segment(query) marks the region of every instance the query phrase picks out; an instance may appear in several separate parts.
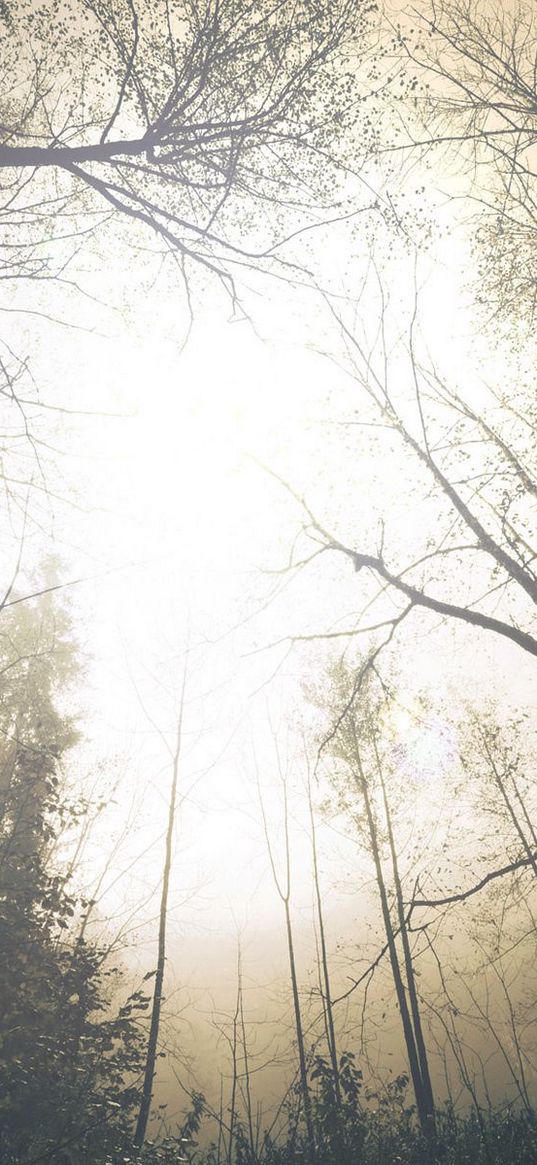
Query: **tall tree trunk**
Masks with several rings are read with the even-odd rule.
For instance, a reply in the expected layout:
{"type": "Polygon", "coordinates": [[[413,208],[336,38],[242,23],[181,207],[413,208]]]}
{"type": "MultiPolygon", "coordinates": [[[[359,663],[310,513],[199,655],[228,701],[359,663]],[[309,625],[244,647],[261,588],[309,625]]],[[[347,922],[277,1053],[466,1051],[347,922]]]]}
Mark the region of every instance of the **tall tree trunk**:
{"type": "Polygon", "coordinates": [[[279,896],[284,906],[290,974],[294,1009],[295,1029],[299,1062],[299,1074],[309,1156],[311,1163],[316,1161],[316,1150],[313,1117],[307,1074],[307,1065],[299,995],[290,907],[291,885],[291,871],[287,787],[284,776],[282,778],[284,809],[285,883],[281,882],[277,872],[269,834],[268,825],[260,786],[258,780],[258,793],[268,854],[274,882],[279,896]]]}
{"type": "Polygon", "coordinates": [[[140,1149],[144,1143],[151,1106],[152,1092],[156,1061],[162,1002],[166,954],[167,916],[170,878],[172,862],[172,850],[176,813],[177,790],[182,739],[182,728],[187,669],[185,663],[178,714],[175,748],[172,755],[172,778],[170,788],[168,814],[159,916],[158,947],[157,962],[143,1085],[139,1112],[134,1137],[134,1147],[140,1149]]]}
{"type": "Polygon", "coordinates": [[[427,1110],[427,1132],[434,1137],[436,1131],[434,1098],[417,992],[412,955],[409,941],[397,852],[393,830],[391,814],[386,787],[377,748],[375,742],[374,746],[383,799],[396,897],[398,925],[403,949],[406,977],[411,1008],[415,1040],[419,1060],[425,1106],[427,1110]]]}
{"type": "Polygon", "coordinates": [[[323,989],[323,1007],[325,1018],[327,1041],[332,1070],[334,1097],[338,1108],[341,1104],[341,1093],[337,1054],[337,1050],[331,993],[328,959],[327,953],[322,902],[318,864],[315,817],[311,793],[310,779],[308,775],[307,793],[311,828],[312,858],[319,936],[323,989]]]}
{"type": "Polygon", "coordinates": [[[241,960],[240,944],[239,942],[237,958],[237,986],[235,1010],[233,1015],[232,1024],[231,1052],[232,1058],[232,1084],[230,1104],[230,1117],[227,1156],[227,1165],[232,1165],[233,1149],[235,1133],[237,1102],[238,1068],[238,1026],[241,1007],[242,985],[241,960]]]}
{"type": "Polygon", "coordinates": [[[315,1160],[315,1141],[312,1110],[307,1075],[307,1066],[298,985],[289,899],[284,900],[290,974],[291,980],[297,1044],[299,1060],[299,1070],[308,1144],[311,1160],[315,1160]]]}
{"type": "Polygon", "coordinates": [[[358,741],[355,734],[355,754],[358,772],[356,783],[363,797],[377,881],[393,979],[402,1022],[404,1036],[420,1125],[424,1132],[428,1132],[430,1128],[428,1109],[425,1098],[424,1087],[411,1016],[407,1001],[405,988],[395,941],[395,933],[391,916],[378,841],[378,831],[370,800],[366,777],[363,769],[358,741]]]}
{"type": "Polygon", "coordinates": [[[257,1157],[257,1140],[254,1134],[254,1129],[250,1077],[250,1068],[244,1009],[244,996],[242,978],[242,954],[239,940],[238,957],[238,978],[239,982],[240,1022],[242,1049],[244,1068],[244,1099],[247,1117],[250,1152],[252,1161],[257,1157]]]}

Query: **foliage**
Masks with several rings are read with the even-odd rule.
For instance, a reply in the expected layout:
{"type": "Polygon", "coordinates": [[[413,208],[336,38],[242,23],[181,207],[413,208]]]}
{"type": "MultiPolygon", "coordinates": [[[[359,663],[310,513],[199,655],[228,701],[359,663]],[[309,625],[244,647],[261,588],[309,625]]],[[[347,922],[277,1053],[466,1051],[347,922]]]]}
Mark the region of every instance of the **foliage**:
{"type": "Polygon", "coordinates": [[[114,1014],[111,1005],[120,985],[119,969],[107,960],[106,949],[76,936],[77,919],[86,904],[71,891],[56,850],[69,826],[76,822],[84,807],[67,798],[62,770],[76,737],[72,718],[59,709],[66,700],[65,688],[76,674],[76,656],[68,616],[48,595],[4,613],[1,632],[2,740],[0,759],[0,954],[1,1061],[0,1072],[3,1162],[10,1163],[53,1159],[63,1145],[70,1147],[73,1162],[102,1161],[111,1146],[123,1143],[129,1132],[131,1112],[137,1098],[134,1074],[140,1069],[141,1051],[137,1017],[147,1006],[147,998],[136,990],[114,1014]]]}
{"type": "Polygon", "coordinates": [[[537,222],[537,195],[533,157],[536,109],[535,43],[536,33],[535,6],[525,0],[512,6],[474,0],[436,0],[411,14],[411,25],[398,28],[398,43],[409,60],[423,118],[421,130],[413,135],[421,155],[432,152],[436,166],[456,170],[460,189],[463,182],[472,216],[471,227],[476,265],[475,293],[484,315],[509,343],[521,327],[530,328],[535,318],[536,302],[534,270],[537,222]]]}
{"type": "Polygon", "coordinates": [[[332,1064],[317,1054],[310,1079],[317,1084],[317,1089],[313,1096],[313,1107],[317,1146],[323,1161],[331,1165],[350,1165],[361,1157],[366,1130],[364,1115],[360,1103],[363,1078],[363,1072],[356,1067],[354,1054],[348,1051],[341,1054],[338,1067],[338,1075],[342,1102],[336,1103],[332,1064]]]}
{"type": "MultiPolygon", "coordinates": [[[[370,1092],[357,1115],[354,1129],[349,1110],[346,1133],[347,1141],[341,1156],[337,1155],[334,1141],[330,1149],[326,1142],[319,1138],[316,1160],[312,1161],[302,1134],[292,1123],[279,1141],[266,1134],[259,1155],[254,1158],[246,1154],[238,1143],[232,1165],[322,1165],[326,1163],[357,1165],[533,1165],[537,1144],[537,1114],[520,1112],[509,1109],[457,1115],[450,1104],[438,1111],[438,1136],[434,1150],[415,1126],[412,1107],[406,1104],[405,1096],[408,1079],[402,1074],[377,1093],[370,1092]]],[[[200,1165],[216,1165],[223,1161],[214,1148],[207,1152],[199,1151],[185,1159],[200,1165]]],[[[159,1165],[161,1160],[171,1165],[172,1157],[160,1157],[156,1148],[147,1158],[147,1165],[159,1165]]]]}
{"type": "MultiPolygon", "coordinates": [[[[172,250],[187,264],[201,265],[232,280],[228,264],[269,265],[286,233],[280,211],[285,206],[288,231],[334,203],[334,187],[338,179],[337,148],[350,151],[346,132],[362,112],[355,92],[355,61],[362,53],[372,3],[341,0],[273,4],[268,0],[255,3],[178,0],[120,0],[50,0],[12,4],[7,0],[4,18],[4,90],[15,94],[1,104],[0,166],[20,174],[15,180],[19,209],[28,202],[26,167],[32,167],[42,187],[46,168],[56,170],[55,201],[51,216],[54,232],[61,233],[61,205],[85,214],[83,230],[93,229],[93,218],[118,213],[154,231],[164,251],[172,250]]],[[[48,271],[49,256],[41,248],[39,217],[28,216],[36,228],[35,248],[25,253],[17,218],[11,242],[20,247],[25,274],[40,278],[48,271]]]]}
{"type": "Polygon", "coordinates": [[[159,1139],[157,1143],[147,1141],[135,1158],[140,1161],[140,1165],[172,1165],[197,1158],[196,1141],[199,1133],[203,1118],[206,1114],[206,1106],[205,1097],[201,1093],[194,1091],[191,1097],[191,1106],[185,1116],[179,1129],[173,1136],[169,1136],[159,1139]]]}

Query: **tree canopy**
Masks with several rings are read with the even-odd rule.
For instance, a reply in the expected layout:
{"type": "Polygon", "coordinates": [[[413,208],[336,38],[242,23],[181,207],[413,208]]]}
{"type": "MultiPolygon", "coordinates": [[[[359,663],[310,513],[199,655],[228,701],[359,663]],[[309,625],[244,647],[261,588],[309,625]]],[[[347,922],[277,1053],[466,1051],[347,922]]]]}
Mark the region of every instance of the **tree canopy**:
{"type": "Polygon", "coordinates": [[[118,212],[155,232],[161,245],[187,263],[197,263],[225,277],[229,288],[236,265],[267,265],[277,258],[285,238],[331,212],[339,165],[349,147],[344,134],[357,118],[361,98],[353,94],[356,67],[372,5],[341,0],[297,4],[214,0],[200,6],[193,0],[123,0],[119,3],[103,0],[10,4],[2,8],[4,47],[4,99],[1,114],[0,169],[6,171],[4,217],[17,223],[10,242],[21,247],[17,258],[26,277],[43,275],[49,259],[43,236],[54,222],[67,233],[83,234],[94,219],[118,212]],[[29,226],[21,240],[21,223],[29,226]],[[43,171],[51,172],[43,187],[43,171]]]}

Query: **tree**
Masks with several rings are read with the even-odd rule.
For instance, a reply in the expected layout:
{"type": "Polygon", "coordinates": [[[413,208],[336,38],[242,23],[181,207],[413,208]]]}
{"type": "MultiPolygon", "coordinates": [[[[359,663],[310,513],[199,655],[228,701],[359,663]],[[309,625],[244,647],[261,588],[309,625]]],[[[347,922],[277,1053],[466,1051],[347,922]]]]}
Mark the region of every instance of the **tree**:
{"type": "Polygon", "coordinates": [[[353,820],[372,857],[395,992],[400,1016],[421,1129],[428,1138],[435,1137],[435,1106],[417,988],[406,907],[404,902],[402,880],[389,796],[379,747],[383,710],[365,682],[357,689],[354,673],[341,661],[332,670],[329,690],[325,695],[325,711],[329,712],[330,726],[320,745],[319,755],[327,755],[329,777],[345,811],[353,820]],[[386,849],[391,870],[391,888],[386,869],[386,849]]]}
{"type": "Polygon", "coordinates": [[[306,1131],[306,1142],[310,1161],[314,1163],[317,1157],[311,1095],[308,1079],[308,1069],[302,1012],[300,1001],[291,909],[291,851],[289,831],[289,813],[287,779],[280,767],[278,754],[278,763],[283,803],[283,855],[284,871],[280,876],[277,870],[273,846],[270,838],[268,821],[258,778],[258,793],[264,834],[270,866],[275,887],[284,909],[289,967],[292,993],[295,1031],[299,1065],[300,1096],[302,1101],[306,1131]]]}
{"type": "MultiPolygon", "coordinates": [[[[426,158],[435,180],[468,175],[463,196],[477,214],[478,264],[470,280],[478,283],[482,299],[492,302],[487,289],[492,279],[498,292],[492,311],[501,310],[508,342],[488,377],[481,372],[482,350],[457,352],[463,371],[456,374],[450,353],[434,351],[426,321],[420,325],[419,258],[416,254],[403,305],[392,306],[395,291],[373,254],[360,300],[325,297],[339,336],[330,355],[348,374],[356,389],[352,410],[340,422],[356,440],[357,455],[386,457],[386,493],[397,478],[397,498],[404,480],[413,527],[405,539],[390,520],[389,505],[378,504],[377,536],[348,540],[306,507],[308,530],[324,552],[331,549],[345,555],[359,575],[360,596],[369,607],[374,579],[387,636],[425,612],[498,635],[536,656],[535,605],[537,601],[536,536],[537,466],[535,462],[536,415],[531,353],[521,341],[520,313],[533,313],[536,204],[533,150],[536,110],[534,12],[521,4],[514,14],[469,0],[443,0],[418,15],[412,30],[404,23],[396,27],[392,51],[411,62],[415,109],[395,143],[386,142],[386,152],[401,151],[413,168],[426,158]],[[428,129],[418,134],[415,122],[426,112],[428,129]]],[[[359,620],[360,632],[379,621],[359,620]]]]}
{"type": "Polygon", "coordinates": [[[64,772],[70,749],[77,738],[73,718],[64,711],[68,687],[76,676],[77,662],[68,615],[49,594],[4,613],[0,635],[0,676],[2,700],[0,763],[0,945],[3,1155],[6,1162],[54,1161],[62,1149],[76,1147],[77,1161],[104,1161],[109,1152],[126,1144],[137,1094],[135,1077],[141,1066],[141,1040],[136,1018],[147,1005],[147,998],[136,990],[117,1011],[115,1005],[121,977],[98,944],[77,938],[76,918],[84,903],[67,886],[65,871],[54,850],[85,809],[66,789],[64,772]]]}
{"type": "Polygon", "coordinates": [[[366,433],[371,454],[369,429],[378,427],[377,452],[385,457],[387,486],[397,482],[397,500],[407,496],[406,539],[390,520],[390,512],[377,507],[377,545],[354,543],[331,531],[285,481],[281,482],[300,505],[306,516],[304,532],[316,548],[305,560],[300,550],[288,569],[301,569],[319,556],[333,551],[348,560],[360,578],[362,604],[368,613],[377,601],[382,618],[358,616],[351,628],[337,633],[341,637],[386,630],[387,642],[412,615],[427,612],[510,641],[534,657],[537,653],[535,622],[537,587],[535,537],[537,470],[535,463],[535,412],[529,384],[521,383],[509,398],[506,388],[479,384],[480,404],[475,403],[476,392],[447,381],[430,353],[420,350],[417,291],[404,321],[391,319],[380,277],[376,271],[380,320],[373,320],[374,341],[366,321],[358,331],[356,304],[349,303],[347,312],[329,303],[343,343],[337,359],[356,387],[356,411],[341,423],[351,432],[366,433]],[[387,542],[391,526],[394,549],[387,542]],[[407,515],[413,515],[412,532],[407,515]],[[397,329],[400,342],[392,340],[397,329]]]}
{"type": "Polygon", "coordinates": [[[319,950],[318,954],[320,991],[322,1001],[326,1038],[331,1070],[332,1102],[335,1108],[340,1108],[342,1099],[339,1072],[336,1036],[333,1009],[333,1003],[327,946],[318,857],[317,835],[315,815],[311,784],[311,776],[308,769],[306,789],[310,827],[312,858],[312,868],[315,900],[319,950]]]}
{"type": "Polygon", "coordinates": [[[417,141],[398,144],[414,156],[429,152],[436,167],[455,168],[465,184],[465,192],[472,214],[471,229],[475,237],[478,298],[488,319],[496,325],[532,325],[537,304],[534,273],[537,238],[537,191],[534,146],[537,117],[537,88],[535,66],[535,38],[537,31],[534,6],[523,1],[510,8],[477,0],[435,0],[425,11],[413,14],[413,30],[404,24],[398,28],[396,40],[415,71],[415,101],[418,116],[417,141]]]}
{"type": "Polygon", "coordinates": [[[337,0],[274,4],[268,0],[245,4],[232,0],[160,0],[155,4],[140,0],[72,0],[67,4],[52,0],[40,6],[7,2],[2,7],[5,93],[11,83],[11,96],[2,102],[0,168],[7,172],[5,208],[21,277],[39,279],[50,274],[50,237],[73,234],[62,227],[63,215],[75,220],[75,233],[93,229],[99,218],[118,213],[155,232],[164,250],[175,253],[184,270],[195,263],[222,277],[231,290],[235,267],[271,265],[287,234],[304,229],[333,204],[333,186],[337,171],[336,147],[358,107],[351,88],[355,54],[360,52],[372,4],[337,0]]]}
{"type": "Polygon", "coordinates": [[[149,1029],[146,1052],[143,1085],[134,1137],[134,1146],[139,1150],[144,1144],[151,1106],[153,1083],[155,1073],[165,972],[169,890],[172,865],[173,845],[177,808],[177,792],[183,735],[183,722],[188,653],[187,652],[177,715],[176,734],[174,747],[168,747],[171,764],[171,779],[168,806],[168,815],[162,871],[162,881],[159,912],[158,949],[149,1029]]]}

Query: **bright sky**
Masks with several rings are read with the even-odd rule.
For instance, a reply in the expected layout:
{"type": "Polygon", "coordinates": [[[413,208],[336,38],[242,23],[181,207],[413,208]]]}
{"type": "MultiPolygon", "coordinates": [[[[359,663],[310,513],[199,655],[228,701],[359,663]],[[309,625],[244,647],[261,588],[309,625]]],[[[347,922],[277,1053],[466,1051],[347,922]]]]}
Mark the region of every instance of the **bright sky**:
{"type": "MultiPolygon", "coordinates": [[[[66,456],[50,454],[53,485],[80,508],[52,503],[53,514],[43,508],[43,526],[31,533],[31,558],[38,559],[52,529],[52,544],[65,557],[68,577],[97,576],[73,592],[84,651],[93,657],[87,725],[96,752],[103,747],[125,752],[151,782],[166,780],[160,741],[148,717],[166,734],[173,728],[173,703],[187,634],[195,645],[194,720],[203,733],[192,762],[196,774],[214,763],[212,773],[195,787],[200,807],[195,850],[201,867],[234,902],[251,854],[259,851],[259,834],[235,805],[243,800],[253,721],[258,725],[272,690],[280,706],[297,699],[297,656],[286,657],[287,645],[252,655],[252,651],[290,634],[340,627],[356,608],[356,581],[336,563],[290,584],[267,572],[284,566],[300,522],[299,507],[257,462],[270,466],[307,497],[322,520],[360,541],[378,537],[380,513],[390,514],[394,538],[413,546],[416,515],[401,508],[399,483],[386,459],[378,458],[373,436],[341,425],[355,416],[359,398],[350,377],[317,351],[338,347],[324,308],[308,294],[264,286],[265,303],[255,294],[253,322],[229,320],[229,312],[213,294],[200,299],[193,330],[185,346],[185,304],[176,288],[149,279],[145,295],[136,284],[126,289],[122,271],[107,272],[102,298],[116,304],[128,292],[122,313],[66,298],[66,315],[88,330],[76,332],[30,318],[35,371],[47,402],[96,412],[96,417],[51,415],[51,444],[66,456]]],[[[462,364],[465,327],[458,273],[463,252],[442,242],[434,265],[426,258],[418,268],[421,328],[429,349],[442,355],[449,340],[451,374],[462,364]]],[[[413,260],[392,255],[391,294],[395,312],[407,317],[412,304],[413,260]]],[[[143,828],[135,843],[144,848],[164,811],[162,793],[143,810],[143,828]]],[[[374,335],[379,299],[369,293],[361,303],[357,325],[374,335]]],[[[335,283],[344,279],[342,233],[337,237],[335,283]]],[[[126,788],[118,799],[118,815],[123,814],[126,788]]],[[[361,270],[359,258],[353,259],[351,273],[361,270]]]]}
{"type": "MultiPolygon", "coordinates": [[[[86,877],[97,879],[114,843],[100,910],[115,919],[144,966],[151,965],[170,772],[166,744],[173,740],[186,641],[191,642],[180,797],[189,794],[179,813],[170,909],[171,949],[181,951],[174,975],[179,984],[185,966],[190,992],[215,991],[218,977],[228,991],[234,972],[234,933],[240,928],[256,969],[262,948],[274,977],[282,964],[281,907],[272,884],[259,817],[255,772],[257,765],[275,841],[281,843],[282,823],[275,736],[293,788],[291,817],[294,899],[304,972],[312,962],[310,848],[301,786],[307,770],[296,739],[303,712],[300,684],[322,675],[324,652],[316,643],[288,655],[288,644],[259,650],[287,636],[347,626],[356,611],[358,583],[350,568],[330,559],[293,581],[270,572],[284,567],[300,524],[300,508],[258,464],[270,466],[306,497],[321,519],[364,547],[376,542],[382,512],[393,544],[418,545],[422,532],[381,437],[341,425],[356,416],[361,401],[349,376],[316,351],[337,346],[321,304],[279,286],[253,294],[255,330],[247,321],[234,321],[212,292],[199,304],[192,333],[185,347],[185,301],[166,283],[149,283],[140,297],[136,272],[121,313],[67,299],[67,308],[89,333],[31,320],[35,373],[47,402],[96,412],[96,417],[49,414],[50,444],[64,456],[46,450],[53,490],[76,504],[44,503],[40,523],[29,530],[28,558],[35,563],[52,546],[65,558],[67,577],[96,576],[72,591],[77,634],[89,662],[88,685],[80,700],[86,744],[80,749],[79,769],[91,786],[97,765],[109,804],[97,822],[87,856],[86,877]]],[[[419,729],[413,687],[443,688],[457,704],[459,679],[473,649],[453,666],[452,636],[428,624],[401,665],[410,683],[409,698],[391,727],[405,742],[405,760],[419,776],[412,802],[418,828],[439,810],[443,774],[453,767],[454,745],[439,710],[419,729]]],[[[465,245],[444,241],[433,265],[425,258],[418,271],[421,328],[428,347],[444,361],[453,377],[465,367],[465,303],[457,275],[465,245]]],[[[366,867],[355,845],[326,823],[320,826],[321,866],[328,890],[327,906],[334,942],[356,911],[355,887],[365,885],[366,867]]],[[[413,259],[391,256],[394,315],[412,312],[413,259]]],[[[360,305],[356,324],[375,334],[378,299],[368,293],[360,305]]],[[[124,271],[107,273],[107,301],[122,302],[124,271]]],[[[465,697],[482,688],[482,677],[468,669],[465,697]]],[[[339,237],[336,261],[350,250],[339,237]]],[[[490,670],[490,692],[495,695],[495,669],[490,670]]]]}

